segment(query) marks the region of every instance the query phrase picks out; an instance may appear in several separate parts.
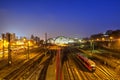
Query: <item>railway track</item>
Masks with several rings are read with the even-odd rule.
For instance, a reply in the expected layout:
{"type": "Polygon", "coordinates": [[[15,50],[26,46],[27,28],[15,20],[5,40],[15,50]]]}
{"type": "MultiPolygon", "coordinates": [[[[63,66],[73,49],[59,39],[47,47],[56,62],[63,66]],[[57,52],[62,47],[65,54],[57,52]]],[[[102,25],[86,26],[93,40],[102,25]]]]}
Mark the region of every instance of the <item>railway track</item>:
{"type": "MultiPolygon", "coordinates": [[[[97,64],[95,75],[96,73],[98,76],[103,78],[103,79],[116,80],[119,78],[115,76],[117,75],[116,72],[110,67],[105,65],[101,65],[99,61],[95,61],[97,64]],[[99,73],[99,74],[98,75],[98,73],[99,73]]],[[[120,76],[119,75],[119,77],[120,77],[120,76]]]]}
{"type": "Polygon", "coordinates": [[[8,75],[4,77],[4,80],[13,80],[20,79],[25,73],[29,72],[30,69],[34,67],[34,64],[40,61],[44,56],[43,54],[39,55],[38,55],[31,59],[21,66],[12,72],[8,74],[8,75]]]}
{"type": "MultiPolygon", "coordinates": [[[[73,69],[79,72],[78,73],[81,79],[82,77],[82,80],[98,80],[105,79],[112,80],[116,79],[114,80],[119,80],[118,77],[116,77],[117,74],[113,71],[115,70],[111,70],[113,69],[108,66],[107,68],[107,66],[100,63],[98,62],[100,61],[95,62],[97,63],[96,67],[96,71],[94,72],[89,72],[84,66],[83,64],[82,66],[82,61],[81,61],[75,57],[74,52],[74,50],[73,52],[71,48],[71,53],[70,57],[71,59],[70,60],[74,61],[70,63],[74,63],[75,64],[77,68],[73,69]]],[[[94,62],[94,59],[93,60],[94,62]]]]}
{"type": "Polygon", "coordinates": [[[63,69],[64,73],[63,71],[64,75],[64,80],[82,80],[82,78],[81,78],[77,69],[74,65],[73,62],[68,54],[64,56],[65,58],[64,57],[65,61],[64,59],[63,69]]]}
{"type": "Polygon", "coordinates": [[[66,64],[66,60],[63,65],[64,67],[63,66],[64,76],[64,80],[72,80],[70,78],[70,74],[68,68],[66,64]]]}
{"type": "Polygon", "coordinates": [[[47,71],[48,67],[50,64],[52,60],[52,58],[55,56],[52,54],[50,54],[50,56],[47,60],[42,63],[43,66],[40,73],[39,72],[39,76],[38,80],[45,80],[46,78],[47,71]]]}
{"type": "Polygon", "coordinates": [[[82,79],[85,80],[89,80],[91,78],[89,77],[84,73],[89,72],[88,69],[86,69],[80,60],[74,56],[70,55],[72,56],[70,56],[74,63],[75,63],[77,71],[78,71],[79,75],[79,77],[80,75],[82,79]]]}
{"type": "MultiPolygon", "coordinates": [[[[101,60],[94,58],[91,57],[91,58],[96,64],[96,70],[93,72],[91,72],[84,66],[82,61],[78,58],[77,58],[75,54],[79,52],[72,50],[74,49],[68,49],[68,51],[65,51],[65,53],[66,55],[67,53],[66,58],[68,58],[64,63],[64,80],[119,80],[120,75],[119,77],[118,75],[111,66],[107,65],[105,65],[105,64],[101,62],[101,60]]],[[[79,53],[81,53],[80,51],[79,53]]]]}
{"type": "MultiPolygon", "coordinates": [[[[15,52],[14,51],[12,52],[12,65],[16,65],[19,64],[25,60],[25,56],[22,55],[25,55],[25,51],[24,52],[15,52]],[[24,57],[24,58],[21,58],[22,60],[19,60],[19,58],[22,56],[22,57],[24,57]]],[[[6,57],[6,59],[5,58],[0,60],[0,64],[3,64],[0,66],[0,70],[4,69],[4,68],[8,67],[8,63],[7,62],[8,62],[8,59],[7,59],[8,57],[6,57]],[[3,65],[4,64],[4,65],[3,65]]],[[[32,52],[34,51],[34,53],[38,53],[40,51],[40,49],[37,50],[37,49],[34,50],[34,49],[33,50],[30,50],[32,52]],[[36,50],[36,51],[35,50],[36,50]]],[[[6,53],[7,54],[7,53],[6,53]]]]}

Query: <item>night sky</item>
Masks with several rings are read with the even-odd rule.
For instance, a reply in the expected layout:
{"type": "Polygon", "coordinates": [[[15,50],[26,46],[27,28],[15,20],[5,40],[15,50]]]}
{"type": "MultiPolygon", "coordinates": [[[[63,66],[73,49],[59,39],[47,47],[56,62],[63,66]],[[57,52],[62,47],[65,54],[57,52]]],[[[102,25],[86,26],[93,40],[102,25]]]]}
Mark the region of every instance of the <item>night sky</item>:
{"type": "Polygon", "coordinates": [[[45,33],[47,32],[48,33],[48,37],[65,36],[72,37],[77,37],[79,38],[88,37],[93,34],[97,33],[104,32],[107,30],[113,30],[120,29],[120,0],[0,0],[0,33],[11,32],[16,33],[18,37],[19,36],[29,36],[32,34],[40,37],[43,38],[45,33]]]}

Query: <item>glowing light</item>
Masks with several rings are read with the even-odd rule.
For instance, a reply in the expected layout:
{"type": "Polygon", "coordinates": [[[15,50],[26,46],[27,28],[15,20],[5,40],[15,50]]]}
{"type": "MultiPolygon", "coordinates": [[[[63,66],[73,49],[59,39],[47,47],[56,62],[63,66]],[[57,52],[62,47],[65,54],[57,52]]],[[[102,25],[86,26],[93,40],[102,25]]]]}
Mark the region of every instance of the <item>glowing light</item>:
{"type": "Polygon", "coordinates": [[[23,40],[24,41],[26,41],[25,37],[23,40]]]}
{"type": "Polygon", "coordinates": [[[34,44],[34,40],[32,43],[32,41],[28,41],[28,45],[31,46],[35,45],[34,44]]]}
{"type": "Polygon", "coordinates": [[[98,41],[99,41],[98,37],[97,40],[98,41]]]}
{"type": "Polygon", "coordinates": [[[19,45],[23,45],[25,43],[22,41],[17,41],[16,44],[19,45]]]}
{"type": "Polygon", "coordinates": [[[114,37],[110,37],[111,41],[113,38],[114,37]]]}
{"type": "Polygon", "coordinates": [[[9,41],[8,43],[5,39],[4,41],[4,44],[2,44],[6,47],[8,47],[9,41]]]}
{"type": "Polygon", "coordinates": [[[102,41],[105,41],[105,38],[102,38],[102,41]]]}

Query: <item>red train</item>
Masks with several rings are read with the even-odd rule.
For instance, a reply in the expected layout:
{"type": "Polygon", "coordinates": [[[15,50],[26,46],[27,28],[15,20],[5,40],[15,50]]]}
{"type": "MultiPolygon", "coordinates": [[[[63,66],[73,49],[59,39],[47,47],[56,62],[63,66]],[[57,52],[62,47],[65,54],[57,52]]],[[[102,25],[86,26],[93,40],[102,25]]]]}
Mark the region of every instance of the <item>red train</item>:
{"type": "Polygon", "coordinates": [[[91,60],[82,55],[83,54],[78,53],[77,56],[82,62],[85,67],[90,71],[95,71],[96,67],[95,61],[94,63],[92,60],[91,60]]]}

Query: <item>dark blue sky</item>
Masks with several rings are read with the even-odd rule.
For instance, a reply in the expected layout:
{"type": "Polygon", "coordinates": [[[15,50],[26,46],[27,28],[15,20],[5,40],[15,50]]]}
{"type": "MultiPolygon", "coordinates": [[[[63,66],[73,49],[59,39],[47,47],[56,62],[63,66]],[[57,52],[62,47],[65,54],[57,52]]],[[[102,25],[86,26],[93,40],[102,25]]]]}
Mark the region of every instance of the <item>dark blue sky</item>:
{"type": "Polygon", "coordinates": [[[49,33],[48,34],[48,37],[55,37],[60,35],[64,36],[75,37],[88,37],[92,34],[101,32],[105,32],[107,30],[113,30],[120,29],[120,0],[0,0],[0,31],[1,33],[6,32],[14,32],[19,36],[29,36],[32,34],[39,36],[42,38],[43,38],[45,32],[49,33]]]}

